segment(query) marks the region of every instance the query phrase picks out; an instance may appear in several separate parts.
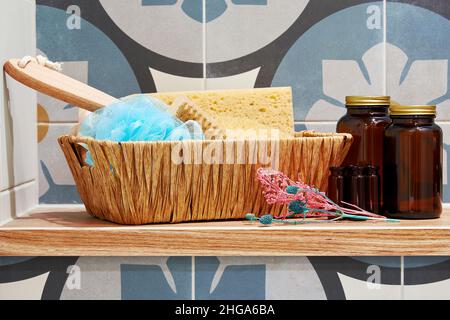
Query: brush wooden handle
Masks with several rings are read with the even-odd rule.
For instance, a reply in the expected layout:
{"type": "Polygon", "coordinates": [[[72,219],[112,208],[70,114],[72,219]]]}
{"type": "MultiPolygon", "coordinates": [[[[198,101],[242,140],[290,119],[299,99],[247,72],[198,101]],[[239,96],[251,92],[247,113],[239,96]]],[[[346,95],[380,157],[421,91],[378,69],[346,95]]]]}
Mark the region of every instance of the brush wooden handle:
{"type": "Polygon", "coordinates": [[[16,80],[29,87],[57,99],[90,111],[94,111],[109,104],[116,102],[118,99],[90,86],[51,69],[31,61],[23,68],[19,67],[19,59],[10,59],[4,65],[4,71],[16,80]]]}

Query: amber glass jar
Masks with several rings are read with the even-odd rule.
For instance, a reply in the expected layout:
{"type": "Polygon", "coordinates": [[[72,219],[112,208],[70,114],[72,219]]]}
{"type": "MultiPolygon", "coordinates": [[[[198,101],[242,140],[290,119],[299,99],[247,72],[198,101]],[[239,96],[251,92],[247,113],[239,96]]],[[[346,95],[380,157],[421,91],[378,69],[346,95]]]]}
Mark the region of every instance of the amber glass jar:
{"type": "MultiPolygon", "coordinates": [[[[351,133],[354,139],[348,154],[343,162],[342,166],[357,165],[364,166],[371,165],[379,168],[380,182],[382,186],[383,172],[383,144],[384,130],[391,122],[389,115],[390,96],[348,96],[346,99],[346,105],[347,113],[337,122],[337,133],[351,133]]],[[[380,201],[380,207],[382,207],[383,199],[381,192],[380,201]]]]}
{"type": "Polygon", "coordinates": [[[397,218],[416,219],[438,218],[442,210],[441,198],[442,194],[442,130],[434,121],[436,110],[436,106],[391,106],[391,112],[392,124],[385,130],[384,149],[384,211],[386,215],[397,218]]]}
{"type": "Polygon", "coordinates": [[[365,187],[364,191],[366,195],[365,200],[365,204],[362,208],[370,212],[378,214],[380,213],[379,208],[380,196],[380,192],[379,171],[379,167],[370,165],[365,168],[365,187]]]}
{"type": "Polygon", "coordinates": [[[344,168],[342,167],[331,167],[330,170],[330,175],[328,181],[328,191],[327,193],[329,198],[337,204],[342,206],[342,201],[344,201],[344,191],[345,187],[344,174],[344,168]]]}

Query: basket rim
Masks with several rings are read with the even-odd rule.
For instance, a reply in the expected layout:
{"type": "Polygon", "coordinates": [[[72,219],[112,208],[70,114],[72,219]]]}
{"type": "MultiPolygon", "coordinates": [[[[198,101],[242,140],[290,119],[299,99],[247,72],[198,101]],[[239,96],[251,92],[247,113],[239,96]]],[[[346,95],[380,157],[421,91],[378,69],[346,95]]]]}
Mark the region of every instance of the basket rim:
{"type": "Polygon", "coordinates": [[[67,134],[59,136],[57,140],[67,139],[73,142],[80,143],[118,144],[151,144],[155,145],[163,143],[164,144],[177,144],[181,142],[198,143],[215,143],[220,142],[224,143],[241,142],[279,141],[281,142],[286,141],[304,139],[312,140],[313,139],[318,139],[329,138],[341,140],[346,140],[350,141],[354,139],[351,134],[347,133],[319,132],[311,131],[303,131],[295,133],[299,135],[296,135],[292,138],[266,139],[239,139],[213,140],[209,139],[201,140],[193,140],[171,141],[128,141],[120,142],[108,140],[98,140],[91,137],[83,136],[78,136],[67,134]]]}

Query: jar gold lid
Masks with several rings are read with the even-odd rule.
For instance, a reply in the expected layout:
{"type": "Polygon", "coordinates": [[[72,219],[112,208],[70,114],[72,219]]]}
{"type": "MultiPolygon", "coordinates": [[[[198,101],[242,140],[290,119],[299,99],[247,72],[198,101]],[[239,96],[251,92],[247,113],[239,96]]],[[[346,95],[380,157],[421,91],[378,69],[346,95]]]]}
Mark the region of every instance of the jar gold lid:
{"type": "Polygon", "coordinates": [[[389,106],[390,104],[390,96],[347,96],[346,99],[346,106],[389,106]]]}
{"type": "Polygon", "coordinates": [[[412,105],[408,106],[396,105],[391,105],[390,110],[390,114],[395,116],[396,115],[400,115],[398,116],[405,115],[436,115],[436,106],[432,105],[412,105]]]}

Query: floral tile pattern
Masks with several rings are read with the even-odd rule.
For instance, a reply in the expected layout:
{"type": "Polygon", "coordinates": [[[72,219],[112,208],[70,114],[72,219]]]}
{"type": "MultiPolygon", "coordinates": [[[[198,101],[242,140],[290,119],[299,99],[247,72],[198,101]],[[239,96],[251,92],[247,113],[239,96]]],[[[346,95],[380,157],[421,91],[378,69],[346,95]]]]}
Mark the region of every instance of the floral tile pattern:
{"type": "Polygon", "coordinates": [[[235,263],[228,261],[222,263],[221,259],[217,257],[196,257],[196,281],[195,285],[196,298],[201,300],[222,299],[242,299],[253,300],[264,299],[265,295],[266,265],[248,261],[244,258],[238,259],[234,259],[235,263]],[[235,290],[238,286],[239,290],[235,290]]]}
{"type": "Polygon", "coordinates": [[[0,257],[0,299],[32,299],[55,300],[60,298],[63,289],[69,276],[67,272],[68,268],[76,263],[78,257],[38,257],[34,258],[28,257],[0,257]]]}
{"type": "Polygon", "coordinates": [[[325,290],[328,299],[337,300],[347,299],[356,300],[367,300],[371,299],[375,300],[386,299],[402,299],[400,257],[359,257],[355,258],[345,257],[308,257],[320,278],[325,290]]]}
{"type": "Polygon", "coordinates": [[[383,37],[383,3],[379,1],[354,5],[329,15],[309,29],[297,39],[284,56],[277,68],[270,84],[274,86],[288,85],[293,86],[295,119],[299,121],[331,120],[336,121],[343,112],[343,102],[345,95],[356,94],[383,94],[383,69],[384,59],[382,47],[383,37]]]}
{"type": "Polygon", "coordinates": [[[378,299],[383,298],[400,299],[400,258],[387,257],[383,258],[309,257],[148,257],[118,257],[16,258],[0,257],[0,299],[14,298],[53,299],[165,299],[197,299],[201,300],[222,299],[292,299],[299,300],[322,299],[378,299]]]}
{"type": "Polygon", "coordinates": [[[159,265],[153,265],[121,264],[121,287],[122,299],[191,299],[192,289],[191,257],[168,257],[162,258],[163,262],[159,265]]]}
{"type": "Polygon", "coordinates": [[[438,120],[450,120],[450,98],[448,77],[449,73],[450,43],[448,36],[450,29],[450,3],[446,1],[390,1],[387,5],[387,22],[389,26],[387,34],[387,42],[393,47],[387,53],[387,80],[388,92],[398,102],[408,104],[438,104],[438,120]]]}

